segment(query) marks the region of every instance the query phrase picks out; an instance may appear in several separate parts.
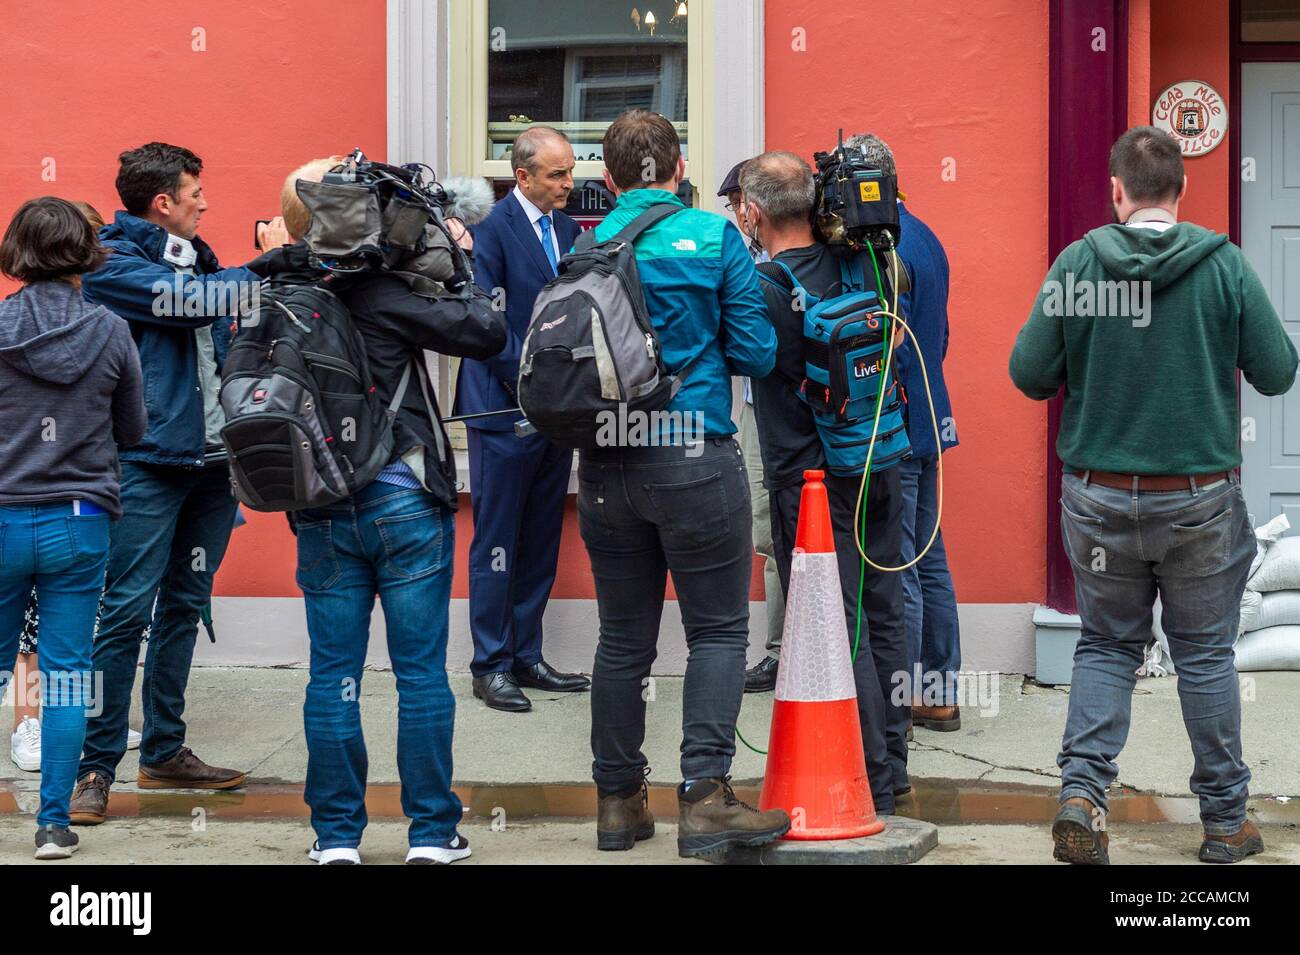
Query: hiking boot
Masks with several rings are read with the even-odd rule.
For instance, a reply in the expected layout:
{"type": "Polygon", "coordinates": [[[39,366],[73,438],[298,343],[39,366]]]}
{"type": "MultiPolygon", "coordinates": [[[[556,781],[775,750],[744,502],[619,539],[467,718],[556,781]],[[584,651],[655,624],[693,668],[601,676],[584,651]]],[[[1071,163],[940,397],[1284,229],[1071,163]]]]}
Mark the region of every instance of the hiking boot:
{"type": "Polygon", "coordinates": [[[632,849],[636,842],[651,838],[655,832],[654,818],[648,808],[648,787],[644,778],[636,791],[629,795],[609,794],[600,797],[598,807],[597,836],[598,849],[622,851],[632,849]]]}
{"type": "Polygon", "coordinates": [[[1213,835],[1206,833],[1197,856],[1201,862],[1228,864],[1238,862],[1251,855],[1264,852],[1264,845],[1261,834],[1253,821],[1247,820],[1234,835],[1213,835]]]}
{"type": "Polygon", "coordinates": [[[48,824],[37,828],[35,836],[35,848],[34,859],[41,860],[67,859],[78,849],[79,837],[66,827],[59,827],[52,824],[48,824]]]}
{"type": "Polygon", "coordinates": [[[735,795],[728,778],[697,779],[687,790],[679,786],[679,817],[678,844],[679,856],[686,858],[722,852],[733,846],[763,846],[776,840],[788,832],[791,825],[790,817],[781,809],[760,811],[739,800],[735,795]]]}
{"type": "Polygon", "coordinates": [[[137,781],[138,786],[143,789],[205,789],[223,790],[241,787],[246,782],[246,773],[234,770],[210,766],[198,758],[189,747],[183,746],[173,758],[162,763],[151,765],[140,764],[137,781]]]}
{"type": "Polygon", "coordinates": [[[912,721],[913,725],[941,732],[952,732],[960,729],[961,723],[959,705],[942,706],[912,705],[912,721]]]}
{"type": "Polygon", "coordinates": [[[77,781],[69,806],[69,817],[72,825],[97,825],[103,823],[106,817],[109,791],[112,779],[99,772],[92,772],[77,781]]]}
{"type": "Polygon", "coordinates": [[[1108,865],[1108,834],[1105,830],[1105,817],[1090,800],[1080,797],[1071,797],[1062,802],[1052,826],[1052,836],[1054,843],[1053,855],[1056,860],[1077,865],[1108,865]]]}

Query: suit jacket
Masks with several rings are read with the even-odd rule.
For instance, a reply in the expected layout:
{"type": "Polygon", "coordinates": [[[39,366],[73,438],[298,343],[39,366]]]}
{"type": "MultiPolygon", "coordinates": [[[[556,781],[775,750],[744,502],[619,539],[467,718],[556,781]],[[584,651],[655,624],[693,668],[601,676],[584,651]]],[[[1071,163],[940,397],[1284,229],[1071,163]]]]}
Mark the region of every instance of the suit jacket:
{"type": "MultiPolygon", "coordinates": [[[[494,299],[503,290],[508,332],[507,345],[498,355],[484,361],[464,360],[461,365],[456,388],[455,414],[471,414],[515,407],[518,403],[514,396],[518,375],[521,348],[538,291],[553,277],[549,262],[528,216],[512,192],[495,206],[488,218],[473,228],[475,282],[494,299]]],[[[551,216],[561,254],[569,250],[581,230],[574,220],[557,209],[551,216]]],[[[516,417],[504,414],[465,422],[468,427],[503,431],[512,429],[516,417]]]]}

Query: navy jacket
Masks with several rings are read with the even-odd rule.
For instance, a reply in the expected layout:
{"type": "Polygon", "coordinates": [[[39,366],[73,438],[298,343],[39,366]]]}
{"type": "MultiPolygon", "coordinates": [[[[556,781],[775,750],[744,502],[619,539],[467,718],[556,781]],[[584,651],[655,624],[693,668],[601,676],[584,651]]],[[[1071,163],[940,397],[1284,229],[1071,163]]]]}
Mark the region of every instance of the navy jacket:
{"type": "Polygon", "coordinates": [[[149,427],[139,442],[120,449],[120,459],[155,464],[196,467],[204,464],[205,438],[203,399],[199,386],[195,329],[211,325],[218,370],[224,361],[230,338],[232,285],[226,283],[258,283],[259,275],[245,267],[221,269],[211,248],[197,237],[192,241],[197,253],[193,276],[179,274],[163,258],[167,233],[159,226],[120,210],[113,221],[99,232],[100,242],[112,252],[100,269],[83,277],[83,297],[126,319],[139,352],[149,427]]]}
{"type": "MultiPolygon", "coordinates": [[[[458,415],[512,408],[518,404],[514,394],[518,378],[520,354],[538,291],[553,277],[547,257],[525,211],[512,192],[495,206],[488,218],[473,228],[475,283],[497,301],[497,289],[503,289],[508,336],[505,349],[487,361],[463,360],[458,373],[454,413],[458,415]]],[[[557,209],[551,216],[561,254],[569,251],[581,230],[575,220],[557,209]]],[[[520,416],[503,414],[465,422],[467,426],[489,430],[508,431],[520,416]]]]}
{"type": "MultiPolygon", "coordinates": [[[[947,351],[949,332],[948,310],[949,265],[942,245],[928,226],[899,203],[901,230],[899,253],[911,279],[912,290],[900,296],[900,312],[920,343],[944,451],[958,443],[942,366],[947,351]]],[[[906,337],[896,354],[897,376],[904,389],[909,439],[914,457],[932,456],[938,453],[922,371],[910,339],[906,337]]]]}

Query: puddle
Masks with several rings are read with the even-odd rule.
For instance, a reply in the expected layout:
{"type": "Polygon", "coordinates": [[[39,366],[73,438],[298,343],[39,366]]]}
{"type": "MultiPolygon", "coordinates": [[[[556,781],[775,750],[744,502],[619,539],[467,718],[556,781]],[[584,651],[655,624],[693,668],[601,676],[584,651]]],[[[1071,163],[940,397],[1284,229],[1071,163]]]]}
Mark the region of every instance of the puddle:
{"type": "MultiPolygon", "coordinates": [[[[1052,820],[1057,808],[1057,790],[1050,786],[930,779],[913,781],[914,793],[899,800],[897,814],[938,824],[1046,824],[1052,820]]],[[[109,802],[112,817],[191,817],[200,806],[210,819],[238,820],[300,818],[309,816],[299,784],[254,784],[236,792],[113,790],[109,802]]],[[[467,809],[466,817],[486,819],[567,818],[595,818],[596,794],[592,784],[484,785],[465,784],[454,787],[467,809]]],[[[1110,822],[1198,824],[1197,799],[1190,797],[1162,797],[1122,790],[1111,795],[1110,822]]],[[[1280,801],[1265,796],[1249,800],[1253,819],[1262,824],[1300,824],[1300,800],[1280,801]]],[[[366,800],[368,815],[377,818],[401,818],[400,787],[395,784],[370,785],[366,800]]],[[[36,801],[36,792],[15,788],[11,782],[0,782],[0,814],[15,814],[36,801]]],[[[657,817],[671,818],[678,812],[674,785],[652,785],[649,789],[650,808],[657,817]]],[[[758,783],[736,784],[737,796],[752,805],[758,803],[758,783]]]]}

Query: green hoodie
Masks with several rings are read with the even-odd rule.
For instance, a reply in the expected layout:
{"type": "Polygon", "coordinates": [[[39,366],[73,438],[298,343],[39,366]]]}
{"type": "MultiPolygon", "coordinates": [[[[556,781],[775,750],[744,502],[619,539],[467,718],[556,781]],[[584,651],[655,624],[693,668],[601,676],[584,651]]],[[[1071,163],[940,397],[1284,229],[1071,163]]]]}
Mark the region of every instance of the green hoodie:
{"type": "Polygon", "coordinates": [[[1098,470],[1138,474],[1206,474],[1240,466],[1237,368],[1262,395],[1278,395],[1291,388],[1297,373],[1297,353],[1256,274],[1228,238],[1190,223],[1180,223],[1163,231],[1115,224],[1096,229],[1066,248],[1052,266],[1027,322],[1019,334],[1010,359],[1010,378],[1026,396],[1039,400],[1051,398],[1066,385],[1057,451],[1067,471],[1098,470]]]}

